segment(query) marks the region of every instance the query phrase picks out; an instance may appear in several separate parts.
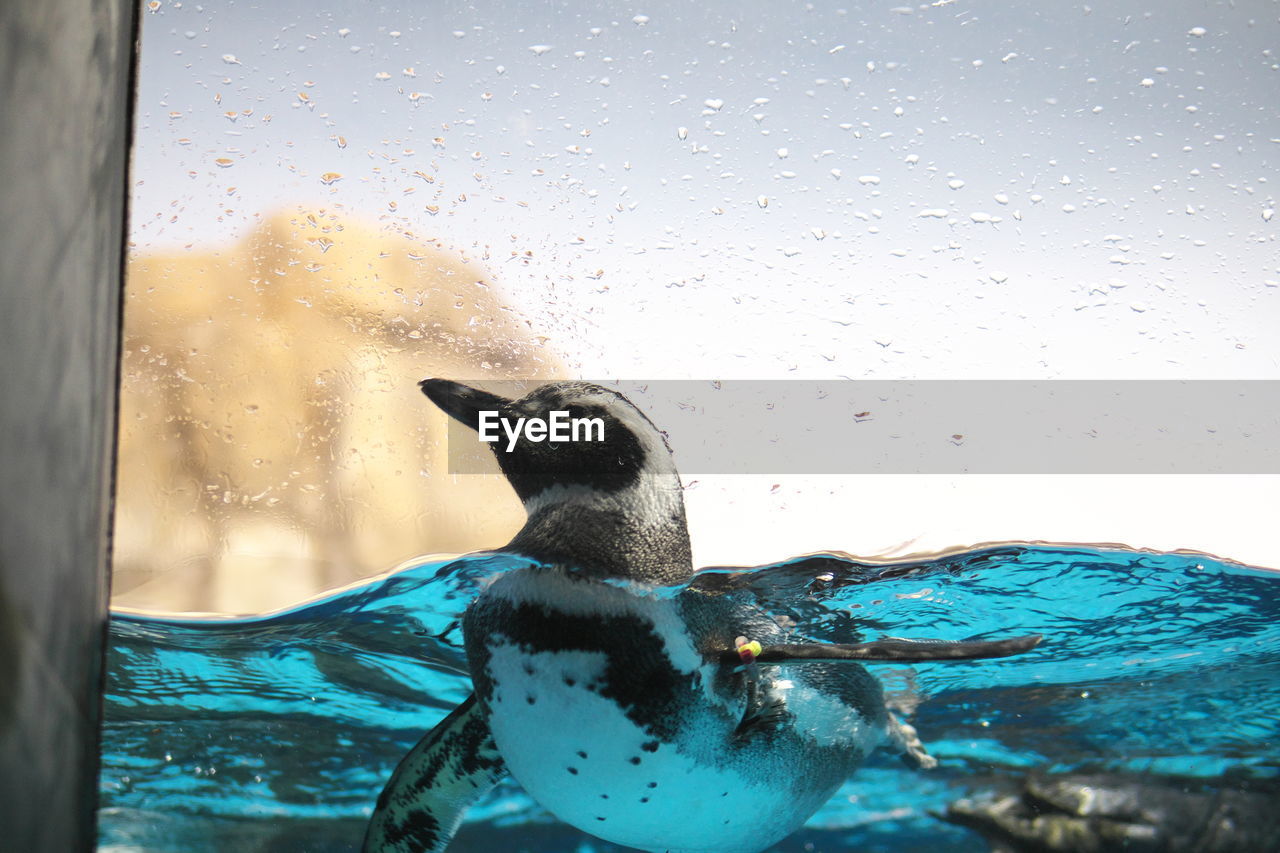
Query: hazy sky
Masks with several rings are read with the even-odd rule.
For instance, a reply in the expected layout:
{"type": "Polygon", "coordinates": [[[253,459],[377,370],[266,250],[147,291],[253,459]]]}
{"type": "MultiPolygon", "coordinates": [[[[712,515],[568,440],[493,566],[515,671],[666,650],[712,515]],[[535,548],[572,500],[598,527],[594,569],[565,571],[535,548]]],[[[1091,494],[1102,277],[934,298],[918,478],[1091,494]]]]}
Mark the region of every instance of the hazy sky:
{"type": "Polygon", "coordinates": [[[302,203],[328,205],[431,238],[473,257],[484,254],[496,280],[585,375],[645,377],[1275,377],[1280,375],[1280,267],[1273,210],[1280,140],[1279,8],[1275,2],[941,3],[924,4],[651,3],[600,10],[590,3],[162,2],[144,21],[133,235],[140,249],[226,243],[265,212],[302,203]]]}

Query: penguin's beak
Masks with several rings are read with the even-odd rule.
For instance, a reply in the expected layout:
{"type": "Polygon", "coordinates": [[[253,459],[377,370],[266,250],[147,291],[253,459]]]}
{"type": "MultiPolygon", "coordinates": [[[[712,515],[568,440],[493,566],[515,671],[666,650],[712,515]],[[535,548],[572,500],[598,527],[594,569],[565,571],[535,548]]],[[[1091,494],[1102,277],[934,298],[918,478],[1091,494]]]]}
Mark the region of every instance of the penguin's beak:
{"type": "Polygon", "coordinates": [[[480,411],[500,411],[512,402],[501,396],[470,387],[450,380],[433,378],[422,380],[419,385],[425,395],[443,411],[458,421],[474,430],[478,430],[480,411]]]}

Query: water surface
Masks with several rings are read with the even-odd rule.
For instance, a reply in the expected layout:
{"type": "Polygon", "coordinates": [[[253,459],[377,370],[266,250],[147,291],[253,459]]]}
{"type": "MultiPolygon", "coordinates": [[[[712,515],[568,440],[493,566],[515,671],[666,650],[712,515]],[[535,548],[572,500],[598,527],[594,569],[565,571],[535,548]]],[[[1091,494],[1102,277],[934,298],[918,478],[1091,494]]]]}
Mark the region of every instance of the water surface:
{"type": "MultiPolygon", "coordinates": [[[[780,851],[990,849],[980,836],[934,817],[952,800],[1027,771],[1105,770],[1190,778],[1228,786],[1280,778],[1280,574],[1197,556],[1086,548],[1004,546],[909,563],[868,564],[835,557],[806,557],[733,575],[737,591],[808,636],[840,643],[894,636],[955,639],[1043,633],[1042,646],[1019,657],[979,662],[873,666],[898,706],[905,708],[941,767],[928,773],[909,769],[888,752],[877,753],[780,851]]],[[[110,627],[99,821],[101,849],[115,851],[340,851],[357,849],[374,800],[400,757],[470,691],[458,619],[486,577],[526,564],[508,557],[474,555],[455,560],[426,562],[278,613],[255,618],[203,619],[114,614],[110,627]]],[[[451,850],[597,853],[622,850],[557,823],[508,780],[471,811],[451,850]]]]}

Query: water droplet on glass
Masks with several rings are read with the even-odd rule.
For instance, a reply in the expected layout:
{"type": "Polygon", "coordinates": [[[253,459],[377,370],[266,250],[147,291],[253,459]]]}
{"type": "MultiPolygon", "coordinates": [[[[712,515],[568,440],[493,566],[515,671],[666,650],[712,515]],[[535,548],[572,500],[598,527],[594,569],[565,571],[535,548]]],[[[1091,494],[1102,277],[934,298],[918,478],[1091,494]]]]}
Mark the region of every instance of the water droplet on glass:
{"type": "Polygon", "coordinates": [[[1273,208],[1265,208],[1262,212],[1262,217],[1264,221],[1269,222],[1273,217],[1275,212],[1273,208]]]}
{"type": "Polygon", "coordinates": [[[326,172],[320,176],[320,181],[326,185],[331,185],[343,178],[342,174],[334,172],[326,172]]]}
{"type": "Polygon", "coordinates": [[[381,71],[374,74],[375,79],[381,81],[385,81],[391,79],[391,74],[385,71],[381,71]]]}
{"type": "Polygon", "coordinates": [[[861,175],[858,179],[859,183],[865,185],[878,185],[880,182],[880,177],[873,175],[861,175]]]}
{"type": "Polygon", "coordinates": [[[948,183],[949,188],[953,190],[957,190],[961,188],[965,185],[964,181],[960,179],[951,179],[948,183]]]}
{"type": "Polygon", "coordinates": [[[1153,87],[1155,82],[1154,79],[1148,77],[1144,78],[1140,82],[1140,86],[1148,88],[1153,87]]]}
{"type": "Polygon", "coordinates": [[[337,33],[339,37],[344,38],[350,34],[351,30],[345,27],[338,29],[337,33]]]}
{"type": "Polygon", "coordinates": [[[232,166],[234,161],[229,158],[218,158],[214,161],[217,166],[221,168],[226,168],[232,166]]]}
{"type": "Polygon", "coordinates": [[[724,105],[724,99],[713,98],[704,100],[704,106],[712,110],[718,111],[722,109],[724,105]]]}
{"type": "Polygon", "coordinates": [[[528,49],[536,55],[541,56],[552,50],[552,45],[538,44],[529,47],[528,49]]]}
{"type": "Polygon", "coordinates": [[[682,126],[678,128],[677,133],[678,139],[682,140],[686,140],[688,136],[688,128],[682,126]]]}
{"type": "Polygon", "coordinates": [[[756,200],[759,207],[763,209],[768,207],[769,202],[769,198],[764,195],[759,195],[756,200]]]}
{"type": "Polygon", "coordinates": [[[1188,35],[1197,38],[1205,36],[1207,32],[1206,28],[1197,26],[1188,30],[1188,35]]]}
{"type": "Polygon", "coordinates": [[[637,25],[640,26],[646,25],[650,20],[649,15],[639,14],[632,18],[632,22],[637,25]]]}
{"type": "Polygon", "coordinates": [[[221,57],[224,63],[229,64],[236,65],[241,64],[234,54],[231,54],[223,54],[221,57]]]}

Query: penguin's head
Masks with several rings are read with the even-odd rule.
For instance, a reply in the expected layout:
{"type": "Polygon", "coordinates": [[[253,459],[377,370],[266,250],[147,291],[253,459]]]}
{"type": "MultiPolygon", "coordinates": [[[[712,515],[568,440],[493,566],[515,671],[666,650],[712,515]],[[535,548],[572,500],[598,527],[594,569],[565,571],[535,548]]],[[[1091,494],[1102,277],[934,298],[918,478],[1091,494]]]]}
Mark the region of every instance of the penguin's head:
{"type": "Polygon", "coordinates": [[[604,495],[628,492],[649,478],[678,477],[666,438],[623,394],[586,382],[555,382],[542,385],[523,397],[513,400],[448,380],[427,378],[419,384],[426,396],[451,417],[480,433],[482,440],[488,441],[507,479],[526,506],[553,488],[584,490],[604,495]]]}

